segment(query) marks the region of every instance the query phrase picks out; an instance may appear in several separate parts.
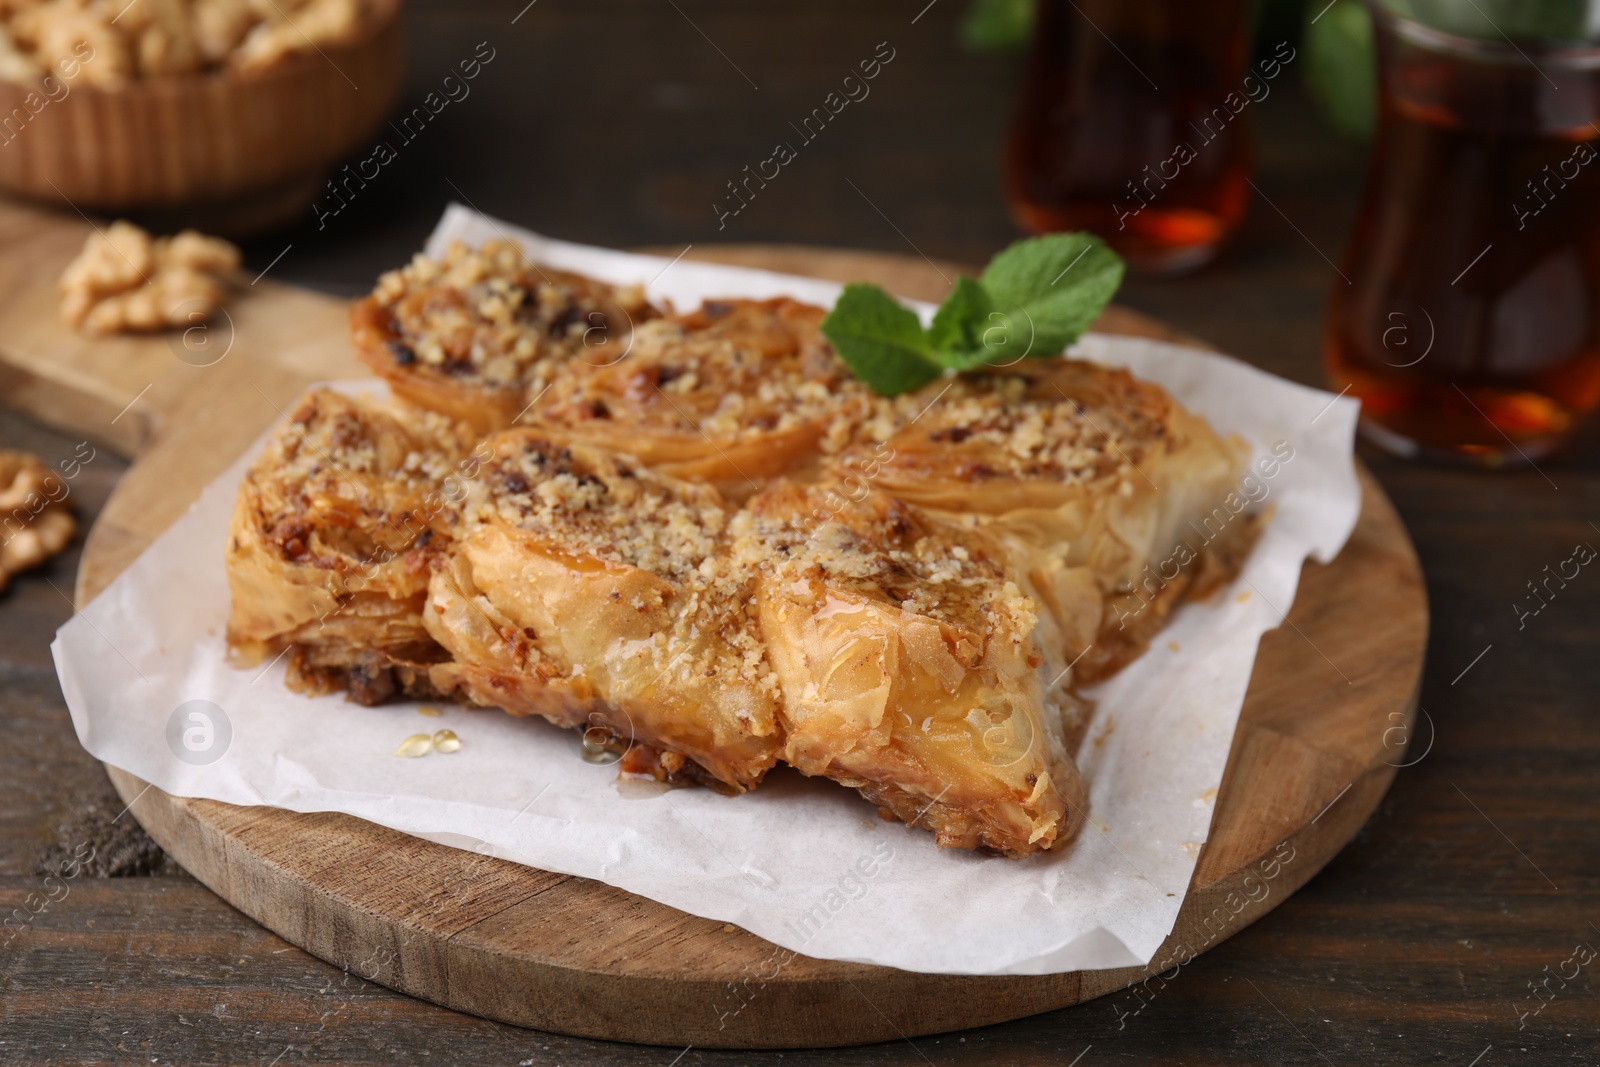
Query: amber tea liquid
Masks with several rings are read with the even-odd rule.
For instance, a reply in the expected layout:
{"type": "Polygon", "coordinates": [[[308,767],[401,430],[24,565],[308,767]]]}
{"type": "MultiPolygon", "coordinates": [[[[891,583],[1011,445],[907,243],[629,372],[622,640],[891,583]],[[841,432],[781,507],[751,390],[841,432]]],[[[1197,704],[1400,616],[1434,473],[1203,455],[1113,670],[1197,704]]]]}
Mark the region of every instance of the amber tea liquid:
{"type": "Polygon", "coordinates": [[[1334,385],[1363,401],[1364,427],[1380,443],[1404,454],[1455,455],[1492,465],[1535,458],[1559,446],[1600,398],[1600,158],[1600,51],[1567,61],[1523,44],[1525,56],[1503,45],[1463,42],[1389,17],[1378,10],[1378,36],[1383,82],[1379,133],[1365,203],[1333,293],[1324,338],[1325,362],[1334,385]]]}
{"type": "Polygon", "coordinates": [[[1250,109],[1272,92],[1269,81],[1256,75],[1247,91],[1247,5],[1241,2],[1200,3],[1166,0],[1040,0],[1031,54],[1007,148],[1007,192],[1013,215],[1024,228],[1036,233],[1086,229],[1099,235],[1136,267],[1156,273],[1189,269],[1209,259],[1242,220],[1250,194],[1250,109]]]}

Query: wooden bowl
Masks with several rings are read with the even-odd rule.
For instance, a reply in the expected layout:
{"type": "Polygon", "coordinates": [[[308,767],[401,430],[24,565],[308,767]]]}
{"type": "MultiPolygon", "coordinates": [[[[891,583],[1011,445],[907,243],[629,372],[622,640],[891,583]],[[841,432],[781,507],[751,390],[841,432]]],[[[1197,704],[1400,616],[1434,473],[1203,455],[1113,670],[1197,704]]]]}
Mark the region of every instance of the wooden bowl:
{"type": "Polygon", "coordinates": [[[264,205],[270,215],[302,210],[318,195],[326,169],[361,146],[390,114],[404,77],[400,0],[379,0],[359,40],[293,56],[271,69],[257,72],[220,71],[136,81],[114,91],[78,83],[61,99],[38,106],[44,95],[33,87],[0,81],[0,116],[30,115],[25,125],[1,133],[0,191],[61,206],[64,199],[84,211],[183,214],[192,206],[211,216],[231,204],[244,205],[244,218],[259,222],[264,205]]]}

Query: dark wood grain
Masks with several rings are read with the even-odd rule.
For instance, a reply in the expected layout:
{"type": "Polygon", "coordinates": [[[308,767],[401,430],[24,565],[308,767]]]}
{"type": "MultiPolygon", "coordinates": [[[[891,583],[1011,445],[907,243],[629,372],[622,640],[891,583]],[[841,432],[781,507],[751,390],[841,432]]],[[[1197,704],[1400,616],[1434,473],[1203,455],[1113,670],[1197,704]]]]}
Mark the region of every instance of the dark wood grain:
{"type": "MultiPolygon", "coordinates": [[[[1131,1064],[1437,1064],[1449,1067],[1600,1063],[1600,986],[1593,964],[1518,1030],[1530,983],[1561,964],[1578,941],[1600,944],[1600,695],[1600,577],[1587,572],[1520,631],[1511,607],[1542,567],[1566,557],[1577,540],[1600,541],[1600,458],[1592,442],[1566,460],[1528,471],[1493,476],[1368,458],[1409,527],[1426,571],[1435,621],[1421,701],[1437,729],[1431,751],[1399,776],[1372,821],[1330,865],[1265,920],[1194,961],[1143,1006],[1129,995],[964,1034],[813,1053],[686,1052],[676,1064],[1062,1065],[1131,1064]]],[[[823,2],[794,10],[683,0],[677,5],[759,82],[759,99],[669,4],[541,0],[512,28],[520,2],[413,6],[408,101],[485,38],[503,48],[468,100],[345,215],[250,247],[255,271],[294,244],[270,276],[352,293],[415,249],[456,185],[480,207],[564,237],[620,245],[769,240],[912,250],[844,181],[853,179],[928,256],[980,261],[1013,236],[998,193],[998,144],[1013,74],[1007,61],[965,55],[951,41],[960,6],[943,0],[910,28],[923,4],[823,2]],[[720,184],[875,41],[907,42],[875,93],[721,235],[709,206],[720,184]]],[[[677,1052],[570,1039],[493,1024],[394,994],[314,960],[264,931],[178,871],[73,883],[73,892],[0,953],[0,1063],[320,1063],[671,1064],[677,1052]]],[[[1261,190],[1291,221],[1258,197],[1236,247],[1217,265],[1181,282],[1130,281],[1123,300],[1279,374],[1316,384],[1320,310],[1360,191],[1362,154],[1332,140],[1285,81],[1259,111],[1261,190]]],[[[70,593],[75,560],[65,557],[0,598],[0,894],[8,909],[39,888],[39,857],[70,850],[86,812],[119,812],[102,772],[76,744],[49,665],[48,637],[71,610],[44,578],[70,593]]],[[[74,445],[9,417],[0,421],[0,443],[66,456],[74,445]]],[[[109,456],[91,466],[80,499],[91,506],[118,471],[109,456]]]]}

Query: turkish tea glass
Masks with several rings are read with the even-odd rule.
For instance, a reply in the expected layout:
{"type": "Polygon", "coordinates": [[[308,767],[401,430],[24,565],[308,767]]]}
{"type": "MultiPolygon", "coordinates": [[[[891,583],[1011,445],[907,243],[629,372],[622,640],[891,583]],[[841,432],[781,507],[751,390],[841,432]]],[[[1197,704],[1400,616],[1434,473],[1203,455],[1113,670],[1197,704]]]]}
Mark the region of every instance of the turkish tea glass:
{"type": "Polygon", "coordinates": [[[1101,236],[1134,267],[1150,273],[1172,273],[1194,268],[1212,258],[1243,219],[1250,194],[1252,108],[1274,91],[1273,80],[1295,56],[1288,43],[1253,69],[1251,65],[1248,0],[1038,0],[1028,64],[1006,150],[1006,189],[1013,216],[1024,229],[1037,233],[1084,229],[1101,236]]]}
{"type": "MultiPolygon", "coordinates": [[[[1461,458],[1486,466],[1528,463],[1563,446],[1600,399],[1600,128],[1600,47],[1535,35],[1544,27],[1510,24],[1519,14],[1506,3],[1428,3],[1433,25],[1397,13],[1398,4],[1372,0],[1380,76],[1380,115],[1364,203],[1333,288],[1324,330],[1323,359],[1333,386],[1363,401],[1363,431],[1381,446],[1404,456],[1461,458]],[[1438,28],[1451,16],[1481,37],[1438,28]]],[[[1519,12],[1531,18],[1542,5],[1525,5],[1519,12]]],[[[1591,14],[1578,19],[1576,32],[1594,21],[1591,14]]]]}

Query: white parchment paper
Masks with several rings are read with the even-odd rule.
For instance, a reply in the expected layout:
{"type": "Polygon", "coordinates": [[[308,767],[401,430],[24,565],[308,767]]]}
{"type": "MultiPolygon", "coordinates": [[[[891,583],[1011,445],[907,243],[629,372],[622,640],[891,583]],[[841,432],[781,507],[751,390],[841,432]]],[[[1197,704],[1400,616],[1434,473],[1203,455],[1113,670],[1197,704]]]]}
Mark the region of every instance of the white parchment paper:
{"type": "MultiPolygon", "coordinates": [[[[97,599],[60,629],[52,649],[79,739],[93,755],[178,795],[303,811],[340,811],[425,838],[611,884],[697,915],[732,923],[803,954],[940,974],[1034,974],[1146,964],[1172,928],[1207,830],[1260,635],[1279,624],[1292,602],[1305,556],[1327,562],[1338,553],[1358,519],[1360,493],[1351,457],[1357,405],[1268,375],[1227,357],[1150,341],[1090,335],[1073,353],[1157,381],[1224,432],[1239,433],[1263,457],[1292,447],[1293,457],[1242,490],[1275,512],[1238,581],[1207,602],[1183,607],[1146,655],[1093,694],[1098,708],[1079,759],[1091,789],[1090,823],[1067,851],[1018,861],[935,848],[930,834],[883,822],[854,792],[779,768],[760,790],[740,798],[617,780],[614,767],[583,762],[576,735],[493,711],[444,706],[442,718],[422,717],[413,704],[364,709],[339,697],[307,698],[284,689],[282,665],[242,672],[226,665],[223,633],[229,605],[222,550],[245,455],[97,599]],[[461,751],[408,760],[392,755],[403,737],[445,727],[460,734],[461,751]],[[193,700],[216,705],[209,746],[198,754],[182,744],[207,738],[180,707],[193,700]]],[[[687,309],[705,297],[787,295],[830,305],[839,287],[812,279],[634,255],[552,241],[452,206],[428,244],[434,254],[449,240],[514,236],[540,261],[620,283],[648,282],[651,295],[687,309]]]]}

